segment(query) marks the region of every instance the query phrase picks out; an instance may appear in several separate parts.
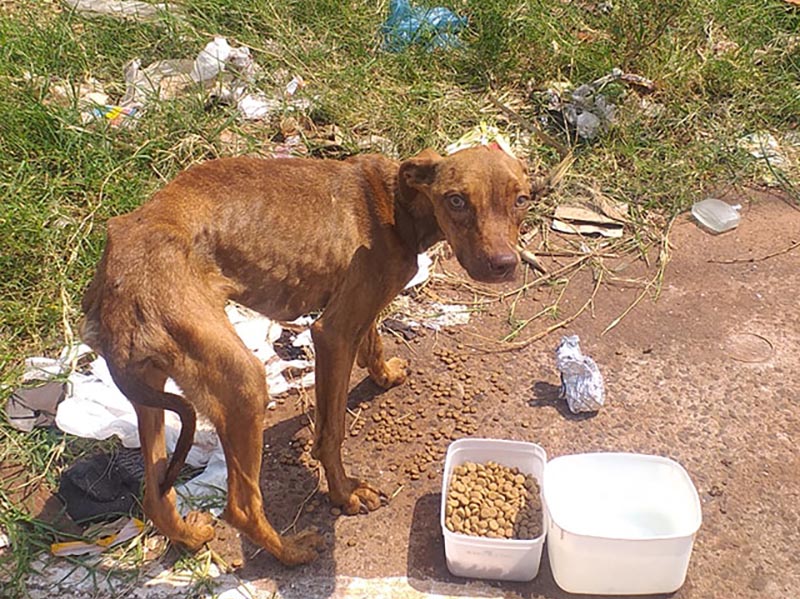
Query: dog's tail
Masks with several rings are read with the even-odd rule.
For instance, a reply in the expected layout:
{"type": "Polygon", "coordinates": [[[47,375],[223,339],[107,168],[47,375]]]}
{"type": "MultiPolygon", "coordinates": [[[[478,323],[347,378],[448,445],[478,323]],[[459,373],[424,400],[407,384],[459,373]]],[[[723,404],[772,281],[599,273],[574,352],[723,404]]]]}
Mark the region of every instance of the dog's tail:
{"type": "Polygon", "coordinates": [[[142,377],[133,372],[116,368],[111,361],[107,361],[109,370],[115,383],[131,402],[153,408],[167,409],[177,414],[181,422],[180,434],[163,479],[159,486],[159,491],[162,497],[172,488],[185,462],[187,456],[193,444],[196,427],[196,411],[192,403],[182,396],[156,389],[144,382],[142,377]]]}

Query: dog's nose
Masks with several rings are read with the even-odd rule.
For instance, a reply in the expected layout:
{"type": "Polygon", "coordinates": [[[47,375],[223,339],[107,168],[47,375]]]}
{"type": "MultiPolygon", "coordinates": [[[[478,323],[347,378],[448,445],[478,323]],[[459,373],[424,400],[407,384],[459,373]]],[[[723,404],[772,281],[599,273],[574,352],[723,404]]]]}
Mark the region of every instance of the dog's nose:
{"type": "Polygon", "coordinates": [[[512,252],[505,252],[503,253],[493,254],[488,257],[489,266],[492,274],[498,277],[504,277],[512,274],[516,268],[518,262],[518,258],[516,254],[512,252]]]}

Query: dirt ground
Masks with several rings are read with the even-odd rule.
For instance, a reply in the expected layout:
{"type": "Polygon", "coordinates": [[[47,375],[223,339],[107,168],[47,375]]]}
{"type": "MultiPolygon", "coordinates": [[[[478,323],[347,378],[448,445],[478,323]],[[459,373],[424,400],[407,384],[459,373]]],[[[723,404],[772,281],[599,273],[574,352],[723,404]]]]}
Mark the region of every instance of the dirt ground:
{"type": "MultiPolygon", "coordinates": [[[[629,451],[664,455],[685,466],[700,493],[703,515],[685,585],[671,597],[682,599],[800,597],[800,455],[795,448],[800,434],[800,397],[792,378],[799,369],[800,321],[796,298],[800,285],[800,211],[775,196],[761,194],[727,199],[743,203],[741,226],[716,237],[702,230],[687,216],[677,219],[670,236],[672,256],[657,303],[646,299],[604,336],[600,334],[640,292],[632,285],[603,285],[592,306],[564,330],[514,352],[488,353],[478,350],[507,331],[511,298],[493,303],[473,314],[469,324],[440,332],[426,331],[408,341],[384,334],[387,352],[412,361],[412,382],[381,394],[359,368],[353,374],[345,465],[392,496],[388,506],[364,516],[336,516],[318,487],[318,471],[308,460],[306,448],[310,436],[300,397],[293,396],[268,415],[263,485],[268,515],[278,529],[318,527],[329,543],[316,563],[289,571],[221,524],[212,547],[237,569],[236,576],[257,592],[288,598],[452,595],[483,597],[560,598],[570,596],[555,585],[545,553],[539,575],[530,583],[474,583],[448,574],[438,514],[444,453],[451,439],[467,436],[528,440],[543,446],[549,457],[593,451],[629,451]],[[562,334],[579,334],[583,350],[598,362],[606,380],[607,404],[594,416],[574,416],[557,397],[559,380],[553,352],[562,334]],[[389,580],[400,586],[369,586],[368,581],[389,580]]],[[[590,269],[585,269],[572,279],[561,301],[558,319],[571,315],[584,304],[594,288],[590,269]]],[[[551,302],[555,289],[542,289],[519,298],[514,308],[517,319],[529,318],[551,302]]],[[[467,303],[477,298],[468,289],[435,283],[431,289],[448,301],[467,303]]],[[[523,339],[557,320],[539,319],[519,335],[523,339]]],[[[640,275],[643,267],[634,265],[619,276],[640,275]]],[[[446,263],[448,270],[458,272],[455,263],[446,263]]]]}

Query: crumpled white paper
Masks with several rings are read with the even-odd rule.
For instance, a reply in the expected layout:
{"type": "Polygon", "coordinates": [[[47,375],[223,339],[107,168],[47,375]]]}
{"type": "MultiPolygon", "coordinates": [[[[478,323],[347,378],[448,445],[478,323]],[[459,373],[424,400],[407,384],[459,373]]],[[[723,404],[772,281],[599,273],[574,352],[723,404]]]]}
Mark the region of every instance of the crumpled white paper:
{"type": "Polygon", "coordinates": [[[294,97],[298,90],[305,86],[304,80],[300,76],[296,76],[284,87],[283,98],[275,97],[270,97],[260,92],[243,93],[237,102],[237,108],[243,120],[260,120],[278,112],[287,104],[298,110],[308,110],[312,105],[307,99],[294,97]]]}
{"type": "Polygon", "coordinates": [[[425,282],[430,278],[430,268],[432,264],[432,260],[426,252],[421,254],[418,254],[417,259],[418,270],[414,277],[409,281],[405,287],[407,289],[416,286],[425,282]]]}
{"type": "Polygon", "coordinates": [[[767,131],[760,131],[741,137],[737,142],[737,146],[751,154],[755,158],[767,160],[772,164],[776,166],[783,166],[789,161],[782,151],[781,144],[773,134],[767,131]]]}
{"type": "Polygon", "coordinates": [[[226,70],[234,70],[238,77],[248,81],[252,80],[257,67],[250,53],[249,47],[241,46],[235,48],[229,45],[226,38],[216,35],[213,40],[207,43],[203,50],[196,57],[189,75],[196,82],[205,82],[213,79],[226,70]]]}

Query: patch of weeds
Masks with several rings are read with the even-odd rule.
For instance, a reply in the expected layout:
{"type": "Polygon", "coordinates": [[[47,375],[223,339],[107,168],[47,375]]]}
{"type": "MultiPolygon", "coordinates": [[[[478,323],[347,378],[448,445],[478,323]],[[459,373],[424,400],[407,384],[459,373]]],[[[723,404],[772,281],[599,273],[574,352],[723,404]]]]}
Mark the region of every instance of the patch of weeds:
{"type": "Polygon", "coordinates": [[[186,592],[187,596],[194,597],[214,595],[217,584],[215,580],[219,573],[218,557],[210,548],[195,554],[182,553],[172,566],[172,570],[176,575],[187,582],[186,592]]]}

